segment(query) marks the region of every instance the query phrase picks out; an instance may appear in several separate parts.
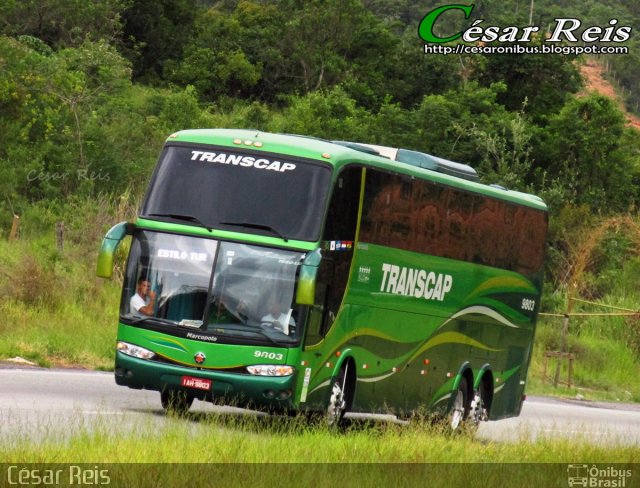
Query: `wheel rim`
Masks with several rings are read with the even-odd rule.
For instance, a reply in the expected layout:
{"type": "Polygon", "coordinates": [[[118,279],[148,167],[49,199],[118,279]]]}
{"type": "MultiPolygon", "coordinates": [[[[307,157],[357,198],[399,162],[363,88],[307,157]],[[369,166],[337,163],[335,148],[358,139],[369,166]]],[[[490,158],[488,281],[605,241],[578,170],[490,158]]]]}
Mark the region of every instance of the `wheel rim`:
{"type": "Polygon", "coordinates": [[[344,392],[344,379],[342,385],[338,379],[332,386],[331,394],[327,411],[327,421],[329,425],[335,425],[340,421],[346,409],[346,404],[344,392]]]}
{"type": "Polygon", "coordinates": [[[472,404],[472,411],[471,409],[470,417],[474,425],[479,425],[481,421],[487,420],[488,415],[485,404],[484,396],[484,389],[481,385],[475,394],[472,404]]]}
{"type": "Polygon", "coordinates": [[[456,394],[454,404],[451,413],[451,421],[450,423],[453,430],[457,429],[464,418],[464,397],[463,392],[459,389],[456,394]]]}

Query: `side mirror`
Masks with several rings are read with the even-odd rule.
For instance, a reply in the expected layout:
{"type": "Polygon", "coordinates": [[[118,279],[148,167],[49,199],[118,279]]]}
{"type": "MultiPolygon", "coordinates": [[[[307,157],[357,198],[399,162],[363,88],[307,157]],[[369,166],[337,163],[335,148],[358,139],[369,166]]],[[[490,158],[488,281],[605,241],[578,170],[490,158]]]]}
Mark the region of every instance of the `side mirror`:
{"type": "Polygon", "coordinates": [[[98,258],[96,275],[99,277],[108,279],[112,277],[114,260],[115,253],[119,244],[126,235],[132,235],[136,225],[125,222],[120,222],[112,227],[103,238],[98,258]]]}
{"type": "Polygon", "coordinates": [[[320,249],[316,249],[308,254],[302,264],[299,276],[296,297],[296,303],[300,305],[314,305],[317,273],[322,257],[320,249]]]}

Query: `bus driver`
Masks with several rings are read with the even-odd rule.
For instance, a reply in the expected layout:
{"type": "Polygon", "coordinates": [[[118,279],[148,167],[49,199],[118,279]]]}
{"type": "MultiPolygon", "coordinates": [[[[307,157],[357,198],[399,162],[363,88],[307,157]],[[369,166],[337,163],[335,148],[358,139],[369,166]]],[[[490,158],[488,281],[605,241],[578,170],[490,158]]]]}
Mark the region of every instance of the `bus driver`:
{"type": "Polygon", "coordinates": [[[261,322],[266,325],[268,325],[288,335],[290,328],[295,327],[295,322],[289,310],[289,313],[285,313],[281,304],[275,295],[271,295],[268,301],[267,308],[268,314],[262,317],[261,322]]]}
{"type": "Polygon", "coordinates": [[[156,297],[156,292],[152,291],[150,282],[145,278],[140,278],[137,283],[136,294],[133,295],[130,300],[130,310],[132,313],[136,312],[147,315],[153,315],[156,297]]]}

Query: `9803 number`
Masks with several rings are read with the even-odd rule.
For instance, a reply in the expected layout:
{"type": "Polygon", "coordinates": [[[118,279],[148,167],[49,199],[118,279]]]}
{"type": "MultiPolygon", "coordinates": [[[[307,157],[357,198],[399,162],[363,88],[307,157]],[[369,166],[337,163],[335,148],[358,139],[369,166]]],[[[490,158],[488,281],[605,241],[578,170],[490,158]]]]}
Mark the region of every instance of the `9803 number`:
{"type": "Polygon", "coordinates": [[[521,305],[521,309],[527,311],[534,311],[536,303],[535,300],[525,298],[524,300],[523,298],[521,305]]]}

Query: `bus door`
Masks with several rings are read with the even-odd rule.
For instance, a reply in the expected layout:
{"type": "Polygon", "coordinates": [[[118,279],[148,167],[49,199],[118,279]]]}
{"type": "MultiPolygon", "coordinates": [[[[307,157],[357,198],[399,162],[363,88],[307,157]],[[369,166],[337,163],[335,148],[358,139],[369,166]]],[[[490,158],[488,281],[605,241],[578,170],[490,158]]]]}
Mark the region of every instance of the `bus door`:
{"type": "Polygon", "coordinates": [[[333,341],[326,345],[323,340],[332,329],[337,318],[342,326],[347,326],[348,311],[343,303],[353,257],[360,198],[362,167],[349,167],[342,171],[336,180],[326,218],[322,242],[321,258],[316,279],[314,303],[309,312],[304,344],[305,350],[314,352],[310,358],[320,363],[326,360],[327,355],[334,353],[330,349],[339,344],[333,341]]]}

